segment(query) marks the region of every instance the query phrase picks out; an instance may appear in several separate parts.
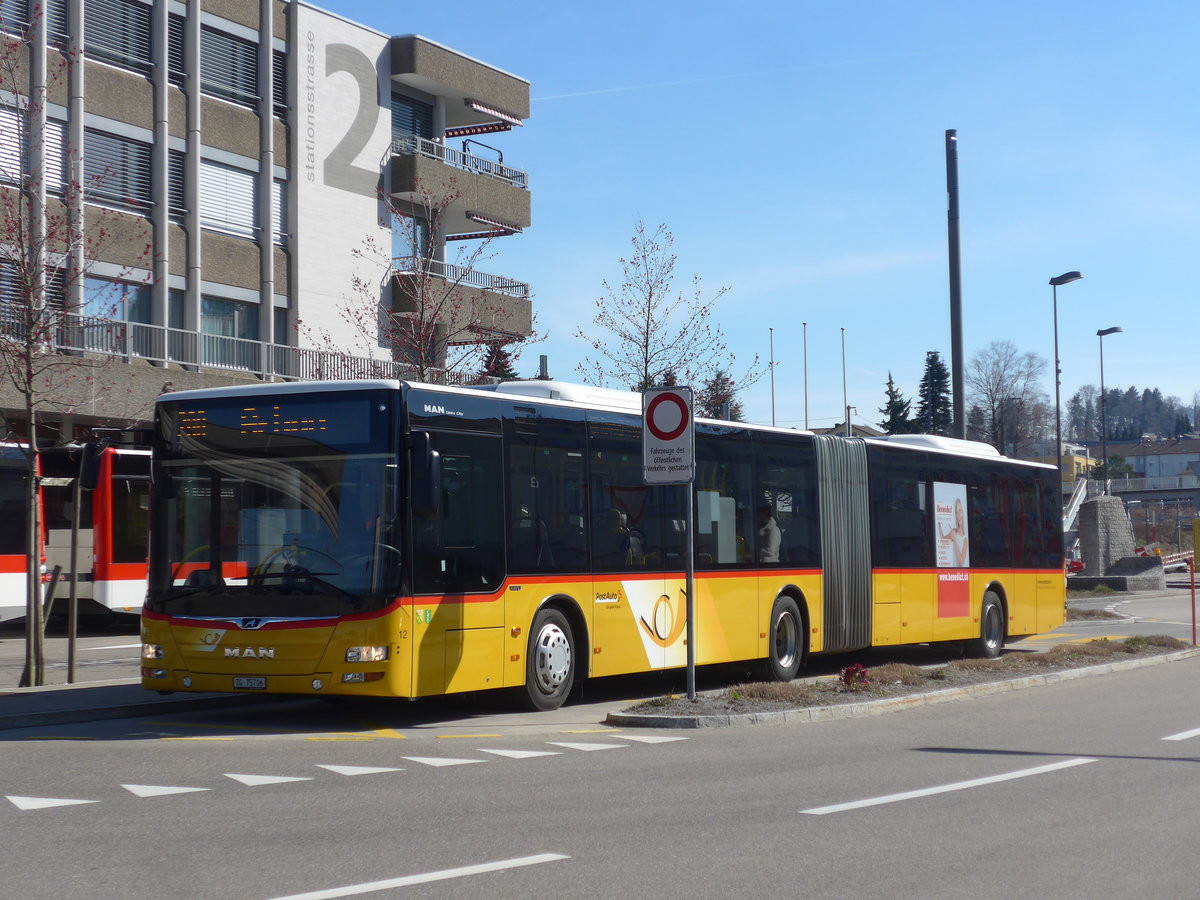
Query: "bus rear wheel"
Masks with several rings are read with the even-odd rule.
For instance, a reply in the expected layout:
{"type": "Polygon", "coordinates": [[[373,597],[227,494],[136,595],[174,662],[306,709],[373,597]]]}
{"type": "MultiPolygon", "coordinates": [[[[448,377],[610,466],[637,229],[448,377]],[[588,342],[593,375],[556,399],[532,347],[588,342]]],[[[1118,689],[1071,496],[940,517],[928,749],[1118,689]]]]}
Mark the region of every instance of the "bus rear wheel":
{"type": "Polygon", "coordinates": [[[565,616],[558,609],[543,609],[535,615],[531,629],[527,657],[525,696],[530,709],[541,711],[553,710],[561,706],[570,692],[574,678],[575,666],[574,641],[571,628],[565,616]]]}
{"type": "Polygon", "coordinates": [[[765,669],[768,679],[780,682],[790,682],[796,677],[804,660],[805,650],[805,632],[802,618],[797,604],[791,597],[781,596],[774,602],[768,635],[769,647],[765,669]]]}
{"type": "Polygon", "coordinates": [[[996,658],[1000,655],[1006,636],[1006,632],[1003,606],[998,595],[992,591],[987,591],[982,602],[980,617],[980,636],[971,645],[972,655],[981,658],[996,658]]]}

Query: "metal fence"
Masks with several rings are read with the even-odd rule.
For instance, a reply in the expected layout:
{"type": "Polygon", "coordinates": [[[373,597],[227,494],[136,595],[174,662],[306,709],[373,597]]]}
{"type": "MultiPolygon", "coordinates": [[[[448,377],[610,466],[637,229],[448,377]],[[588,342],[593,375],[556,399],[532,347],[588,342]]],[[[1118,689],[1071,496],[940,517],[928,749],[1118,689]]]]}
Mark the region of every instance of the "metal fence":
{"type": "MultiPolygon", "coordinates": [[[[159,326],[71,314],[60,314],[53,330],[53,350],[63,353],[86,353],[198,369],[214,369],[285,380],[351,380],[374,379],[417,380],[418,370],[413,365],[393,360],[366,358],[335,352],[271,344],[228,336],[200,333],[159,326]]],[[[499,379],[463,375],[443,368],[427,368],[424,381],[440,384],[471,384],[494,383],[499,379]]],[[[0,334],[21,342],[25,327],[17,310],[10,304],[0,304],[0,334]]]]}
{"type": "Polygon", "coordinates": [[[414,136],[406,136],[392,140],[389,156],[406,155],[418,155],[437,160],[459,169],[499,179],[522,189],[528,189],[528,175],[524,171],[505,165],[501,162],[486,159],[425,138],[414,136]]]}
{"type": "Polygon", "coordinates": [[[418,275],[423,273],[430,277],[443,279],[456,284],[462,284],[519,299],[528,299],[530,295],[530,288],[529,284],[504,277],[486,273],[470,268],[438,260],[432,260],[417,256],[407,256],[393,259],[393,274],[402,274],[418,275]]]}

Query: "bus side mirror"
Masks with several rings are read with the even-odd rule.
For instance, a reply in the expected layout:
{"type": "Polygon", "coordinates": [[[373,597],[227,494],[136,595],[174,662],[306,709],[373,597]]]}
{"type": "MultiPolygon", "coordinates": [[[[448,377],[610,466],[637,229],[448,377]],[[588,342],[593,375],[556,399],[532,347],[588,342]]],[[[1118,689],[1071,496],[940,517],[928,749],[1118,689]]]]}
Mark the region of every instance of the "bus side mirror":
{"type": "Polygon", "coordinates": [[[424,518],[434,517],[440,511],[441,489],[441,473],[440,454],[433,448],[431,436],[428,432],[414,432],[411,437],[411,467],[410,471],[411,493],[411,507],[414,514],[424,518]]]}
{"type": "Polygon", "coordinates": [[[79,472],[80,490],[90,491],[95,489],[99,480],[102,456],[108,445],[107,439],[83,445],[79,472]]]}

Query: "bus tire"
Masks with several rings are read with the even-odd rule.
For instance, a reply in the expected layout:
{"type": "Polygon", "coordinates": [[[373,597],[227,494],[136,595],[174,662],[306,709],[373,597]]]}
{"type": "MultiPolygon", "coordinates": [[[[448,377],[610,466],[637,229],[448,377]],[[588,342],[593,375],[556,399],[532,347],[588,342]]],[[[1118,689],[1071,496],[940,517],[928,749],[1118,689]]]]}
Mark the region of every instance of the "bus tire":
{"type": "Polygon", "coordinates": [[[564,614],[555,608],[540,610],[535,616],[531,627],[527,656],[525,698],[530,708],[537,711],[555,710],[564,703],[573,685],[575,669],[575,646],[571,627],[564,614]]]}
{"type": "Polygon", "coordinates": [[[1000,655],[1006,636],[1004,608],[998,595],[990,590],[985,593],[981,606],[980,621],[980,636],[972,642],[970,648],[973,656],[986,659],[996,658],[1000,655]]]}
{"type": "Polygon", "coordinates": [[[779,682],[790,682],[796,677],[804,661],[806,636],[803,618],[795,600],[787,596],[780,596],[774,602],[768,635],[768,655],[765,666],[766,676],[771,680],[779,682]]]}

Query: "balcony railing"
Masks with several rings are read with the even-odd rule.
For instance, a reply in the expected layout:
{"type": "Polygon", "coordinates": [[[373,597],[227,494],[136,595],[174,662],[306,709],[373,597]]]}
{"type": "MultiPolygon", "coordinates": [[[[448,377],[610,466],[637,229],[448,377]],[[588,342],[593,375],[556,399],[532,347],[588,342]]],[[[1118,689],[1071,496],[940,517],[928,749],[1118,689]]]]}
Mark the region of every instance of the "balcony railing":
{"type": "MultiPolygon", "coordinates": [[[[262,343],[257,341],[131,322],[68,314],[62,316],[54,331],[53,350],[64,353],[82,353],[141,360],[156,364],[225,370],[260,377],[272,377],[285,380],[307,380],[416,379],[418,370],[412,365],[392,360],[357,357],[334,352],[262,343]]],[[[425,380],[438,384],[493,383],[498,379],[472,377],[466,378],[445,369],[427,369],[425,380]]],[[[20,317],[13,315],[9,304],[0,304],[0,332],[19,341],[23,332],[20,317]]]]}
{"type": "Polygon", "coordinates": [[[462,284],[520,299],[528,299],[530,295],[530,286],[526,283],[503,277],[480,272],[474,269],[438,260],[430,260],[423,257],[410,256],[393,258],[392,275],[417,275],[423,272],[430,277],[442,279],[458,284],[462,284]]]}
{"type": "Polygon", "coordinates": [[[1110,489],[1112,493],[1135,491],[1165,491],[1194,490],[1200,487],[1200,480],[1195,474],[1186,475],[1119,478],[1115,478],[1110,481],[1110,489]]]}
{"type": "Polygon", "coordinates": [[[432,159],[438,160],[452,167],[502,180],[520,189],[528,190],[528,176],[525,172],[496,161],[483,158],[422,137],[406,136],[392,140],[388,157],[397,156],[419,155],[432,159]]]}

